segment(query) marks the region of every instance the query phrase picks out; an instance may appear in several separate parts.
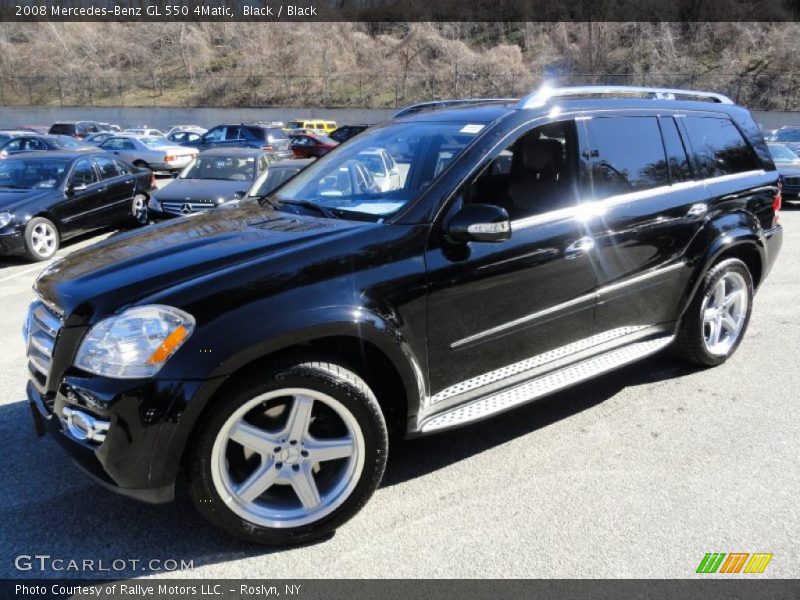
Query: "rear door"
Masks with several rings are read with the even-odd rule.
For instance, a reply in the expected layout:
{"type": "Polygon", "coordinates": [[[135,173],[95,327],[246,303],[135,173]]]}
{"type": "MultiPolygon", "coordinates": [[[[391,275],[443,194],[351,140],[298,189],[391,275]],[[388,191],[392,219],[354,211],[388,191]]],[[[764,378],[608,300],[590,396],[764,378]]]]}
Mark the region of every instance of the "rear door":
{"type": "Polygon", "coordinates": [[[676,119],[671,115],[617,113],[612,116],[601,113],[584,120],[585,125],[582,154],[590,159],[589,173],[596,216],[589,223],[598,278],[598,305],[596,310],[595,331],[600,333],[621,328],[642,328],[673,322],[689,269],[685,263],[685,252],[692,239],[704,224],[709,202],[708,191],[690,167],[687,151],[676,119]]]}
{"type": "Polygon", "coordinates": [[[226,131],[226,126],[217,126],[207,132],[196,142],[191,144],[201,149],[207,149],[217,147],[224,142],[226,131]]]}
{"type": "Polygon", "coordinates": [[[101,179],[107,186],[105,193],[105,206],[97,215],[94,225],[100,227],[108,225],[130,217],[132,208],[132,200],[135,187],[135,183],[133,175],[119,168],[117,161],[110,157],[96,156],[94,160],[101,179]]]}
{"type": "Polygon", "coordinates": [[[228,126],[225,133],[224,140],[216,146],[219,147],[240,147],[245,145],[242,135],[242,131],[243,127],[239,126],[228,126]]]}
{"type": "Polygon", "coordinates": [[[70,235],[77,235],[95,228],[95,224],[99,212],[104,209],[107,199],[107,185],[101,179],[97,171],[94,161],[90,156],[76,161],[67,181],[66,196],[66,201],[58,205],[55,216],[62,226],[61,230],[70,235]]]}

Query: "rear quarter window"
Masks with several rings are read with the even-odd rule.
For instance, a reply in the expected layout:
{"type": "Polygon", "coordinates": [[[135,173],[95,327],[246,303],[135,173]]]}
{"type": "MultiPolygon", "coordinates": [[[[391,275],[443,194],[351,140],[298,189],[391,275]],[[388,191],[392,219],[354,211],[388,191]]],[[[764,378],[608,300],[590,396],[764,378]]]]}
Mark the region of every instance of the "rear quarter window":
{"type": "Polygon", "coordinates": [[[689,136],[696,162],[699,176],[703,178],[709,178],[762,169],[762,165],[754,151],[738,129],[730,119],[718,117],[686,117],[684,123],[689,136]]]}
{"type": "Polygon", "coordinates": [[[70,124],[55,124],[50,127],[49,134],[70,135],[74,134],[75,130],[75,126],[70,124]]]}

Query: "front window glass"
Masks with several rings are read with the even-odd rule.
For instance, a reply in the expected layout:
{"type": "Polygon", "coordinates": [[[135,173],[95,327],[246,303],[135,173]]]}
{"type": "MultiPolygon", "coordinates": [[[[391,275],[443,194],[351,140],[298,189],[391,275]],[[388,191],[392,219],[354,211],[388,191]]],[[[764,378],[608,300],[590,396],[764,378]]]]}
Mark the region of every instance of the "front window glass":
{"type": "Polygon", "coordinates": [[[313,163],[278,191],[277,200],[309,201],[324,207],[341,211],[381,217],[395,212],[416,198],[476,137],[485,125],[465,122],[394,122],[367,131],[313,163]],[[384,151],[397,162],[397,181],[383,190],[365,164],[365,157],[384,151]]]}
{"type": "Polygon", "coordinates": [[[27,159],[14,157],[0,161],[0,188],[32,189],[37,188],[54,188],[61,184],[69,164],[69,160],[59,159],[27,159]]]}
{"type": "Polygon", "coordinates": [[[73,138],[68,136],[59,136],[59,137],[51,139],[52,143],[59,148],[69,148],[81,146],[79,142],[73,138]]]}
{"type": "Polygon", "coordinates": [[[256,162],[254,157],[200,156],[180,174],[180,179],[199,179],[245,181],[252,181],[255,177],[256,162]]]}

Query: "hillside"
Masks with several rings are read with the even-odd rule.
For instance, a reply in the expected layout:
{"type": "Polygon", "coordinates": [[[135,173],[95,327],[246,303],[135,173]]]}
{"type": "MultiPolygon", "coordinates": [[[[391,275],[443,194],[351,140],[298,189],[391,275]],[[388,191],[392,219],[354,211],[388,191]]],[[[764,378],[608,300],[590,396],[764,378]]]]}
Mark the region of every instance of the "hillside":
{"type": "Polygon", "coordinates": [[[130,106],[395,106],[418,100],[447,97],[517,96],[536,86],[545,72],[557,75],[561,83],[609,83],[686,86],[727,92],[752,108],[800,108],[800,94],[794,93],[800,29],[797,24],[715,23],[504,23],[390,24],[326,23],[269,24],[233,23],[45,23],[35,24],[1,23],[0,28],[0,105],[130,106]]]}

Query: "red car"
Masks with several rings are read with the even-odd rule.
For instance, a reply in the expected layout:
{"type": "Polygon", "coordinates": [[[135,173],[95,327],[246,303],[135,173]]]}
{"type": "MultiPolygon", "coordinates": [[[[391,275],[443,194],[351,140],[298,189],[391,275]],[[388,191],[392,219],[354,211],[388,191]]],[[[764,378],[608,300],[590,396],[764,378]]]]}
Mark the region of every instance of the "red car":
{"type": "Polygon", "coordinates": [[[326,136],[321,135],[301,134],[290,134],[291,146],[295,158],[317,158],[326,154],[339,143],[326,136]]]}

